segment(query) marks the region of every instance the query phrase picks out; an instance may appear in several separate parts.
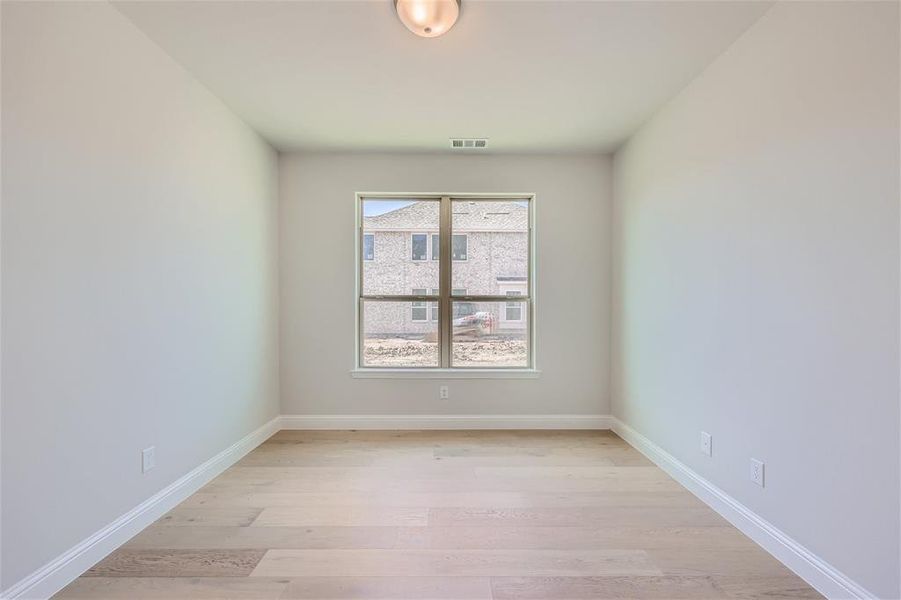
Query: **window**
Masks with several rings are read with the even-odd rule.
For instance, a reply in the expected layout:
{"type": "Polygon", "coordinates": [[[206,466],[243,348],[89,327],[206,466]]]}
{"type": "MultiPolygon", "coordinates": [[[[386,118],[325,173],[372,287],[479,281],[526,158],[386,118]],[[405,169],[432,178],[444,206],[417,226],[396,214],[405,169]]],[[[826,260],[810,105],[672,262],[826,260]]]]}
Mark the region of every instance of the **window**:
{"type": "Polygon", "coordinates": [[[427,260],[427,234],[413,234],[411,246],[412,250],[412,261],[423,261],[427,260]]]}
{"type": "Polygon", "coordinates": [[[533,368],[531,250],[531,197],[407,197],[369,196],[360,198],[361,243],[359,257],[358,366],[368,368],[468,368],[533,368]],[[378,232],[379,251],[376,256],[374,242],[378,232]]]}
{"type": "MultiPolygon", "coordinates": [[[[411,321],[427,321],[427,303],[424,301],[411,302],[411,321]]],[[[424,296],[428,294],[428,289],[413,289],[411,293],[415,296],[424,296]]]]}
{"type": "MultiPolygon", "coordinates": [[[[438,304],[434,303],[431,310],[431,321],[438,321],[439,317],[438,304]]],[[[456,288],[452,291],[452,295],[457,296],[462,296],[466,294],[466,290],[463,288],[456,288]]],[[[436,296],[440,293],[438,289],[433,289],[431,294],[436,296]]],[[[458,317],[455,313],[454,318],[458,317]]]]}
{"type": "MultiPolygon", "coordinates": [[[[372,235],[378,247],[371,260],[361,260],[359,284],[362,296],[409,296],[413,288],[439,289],[438,263],[423,264],[426,259],[428,232],[439,231],[440,200],[420,201],[405,199],[381,198],[365,198],[360,203],[362,231],[361,236],[372,235]],[[419,261],[414,262],[414,250],[418,250],[419,261]]],[[[409,320],[409,316],[401,314],[404,320],[409,320]]],[[[366,249],[363,241],[360,249],[366,249]]]]}
{"type": "Polygon", "coordinates": [[[454,234],[452,237],[452,257],[454,261],[463,261],[467,260],[468,235],[462,234],[454,234]]]}
{"type": "MultiPolygon", "coordinates": [[[[439,321],[439,312],[437,303],[432,303],[430,314],[431,321],[439,321]]],[[[432,289],[432,295],[437,296],[440,290],[436,289],[432,289]]]]}
{"type": "MultiPolygon", "coordinates": [[[[522,317],[522,303],[518,301],[507,301],[505,308],[505,321],[521,321],[522,317]]],[[[514,291],[507,291],[506,294],[509,297],[520,296],[522,292],[514,291]]]]}

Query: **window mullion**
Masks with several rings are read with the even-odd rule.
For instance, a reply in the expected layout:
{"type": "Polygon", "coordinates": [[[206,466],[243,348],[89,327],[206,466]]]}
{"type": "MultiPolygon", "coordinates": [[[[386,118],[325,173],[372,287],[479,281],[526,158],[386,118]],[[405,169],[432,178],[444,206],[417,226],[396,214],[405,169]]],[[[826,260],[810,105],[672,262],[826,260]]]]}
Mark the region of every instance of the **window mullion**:
{"type": "Polygon", "coordinates": [[[439,244],[440,248],[439,267],[439,322],[440,358],[442,368],[449,368],[451,364],[452,308],[450,300],[451,288],[451,226],[452,210],[450,198],[445,196],[441,198],[439,221],[439,244]]]}

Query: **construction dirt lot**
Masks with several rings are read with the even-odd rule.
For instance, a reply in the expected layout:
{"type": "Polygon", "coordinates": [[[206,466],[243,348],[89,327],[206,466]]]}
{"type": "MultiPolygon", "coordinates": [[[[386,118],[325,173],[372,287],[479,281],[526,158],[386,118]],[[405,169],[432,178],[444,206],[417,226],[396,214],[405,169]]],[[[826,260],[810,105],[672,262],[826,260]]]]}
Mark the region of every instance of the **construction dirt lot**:
{"type": "MultiPolygon", "coordinates": [[[[480,338],[455,341],[453,345],[453,366],[514,367],[523,367],[528,365],[528,348],[525,340],[480,338]]],[[[374,367],[397,367],[438,366],[439,360],[438,343],[418,340],[369,338],[364,341],[363,361],[365,366],[374,367]]]]}

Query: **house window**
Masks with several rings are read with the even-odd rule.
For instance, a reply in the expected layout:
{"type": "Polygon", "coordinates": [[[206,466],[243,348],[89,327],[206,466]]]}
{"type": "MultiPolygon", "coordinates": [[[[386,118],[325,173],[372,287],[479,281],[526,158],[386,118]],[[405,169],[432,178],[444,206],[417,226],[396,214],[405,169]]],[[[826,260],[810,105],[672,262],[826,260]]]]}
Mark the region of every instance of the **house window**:
{"type": "MultiPolygon", "coordinates": [[[[439,308],[438,303],[432,303],[430,310],[430,317],[431,321],[437,322],[439,319],[439,308]]],[[[436,296],[439,295],[440,289],[432,289],[432,295],[436,296]]]]}
{"type": "Polygon", "coordinates": [[[467,260],[468,238],[467,234],[454,234],[452,237],[452,257],[454,261],[463,261],[467,260]]]}
{"type": "MultiPolygon", "coordinates": [[[[519,301],[507,301],[505,308],[505,321],[522,321],[522,303],[519,301]]],[[[509,297],[520,296],[522,292],[514,291],[507,291],[506,294],[509,297]]]]}
{"type": "MultiPolygon", "coordinates": [[[[427,301],[415,301],[411,303],[411,321],[427,321],[428,310],[427,301]]],[[[428,289],[417,289],[412,289],[412,294],[415,296],[424,296],[428,294],[428,289]]]]}
{"type": "MultiPolygon", "coordinates": [[[[439,317],[439,311],[437,303],[433,303],[431,309],[431,321],[438,321],[439,317]]],[[[452,296],[466,296],[466,288],[456,288],[452,290],[452,296]]],[[[433,289],[431,294],[436,296],[440,294],[438,289],[433,289]]]]}
{"type": "Polygon", "coordinates": [[[419,198],[375,195],[360,198],[359,214],[362,240],[358,262],[358,367],[371,368],[507,369],[533,367],[531,305],[534,283],[531,279],[532,251],[532,197],[478,197],[429,196],[419,198]],[[379,254],[374,253],[374,234],[379,233],[379,254]]]}
{"type": "Polygon", "coordinates": [[[412,234],[411,240],[412,258],[413,261],[423,261],[427,260],[427,241],[428,237],[427,234],[412,234]]]}

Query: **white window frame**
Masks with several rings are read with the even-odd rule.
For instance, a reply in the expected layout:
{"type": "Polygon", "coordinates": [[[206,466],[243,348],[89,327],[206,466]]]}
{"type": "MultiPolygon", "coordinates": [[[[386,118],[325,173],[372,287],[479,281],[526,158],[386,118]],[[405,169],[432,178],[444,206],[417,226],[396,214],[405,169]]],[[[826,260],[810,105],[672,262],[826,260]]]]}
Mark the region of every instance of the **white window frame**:
{"type": "MultiPolygon", "coordinates": [[[[538,307],[536,292],[538,276],[536,249],[537,243],[536,212],[537,199],[534,193],[426,193],[356,192],[355,197],[358,236],[355,236],[355,268],[356,276],[354,350],[352,376],[356,378],[427,378],[434,379],[535,378],[540,375],[537,358],[538,339],[536,326],[538,307]],[[452,319],[451,291],[452,271],[451,265],[456,261],[452,259],[452,200],[478,200],[527,201],[529,206],[528,281],[526,293],[521,300],[526,306],[529,360],[527,367],[453,367],[450,362],[452,319]],[[380,198],[420,200],[437,200],[441,202],[441,250],[446,259],[440,261],[441,266],[448,266],[441,273],[441,287],[444,292],[437,297],[381,296],[363,296],[362,291],[362,239],[363,223],[362,206],[363,200],[380,198]],[[361,366],[362,352],[362,319],[363,303],[367,300],[403,301],[438,301],[443,320],[439,318],[439,343],[441,347],[441,367],[365,367],[361,366]]],[[[506,295],[484,296],[453,296],[454,301],[485,302],[506,302],[506,295]]],[[[427,234],[427,250],[431,250],[431,232],[413,232],[427,234]]],[[[412,233],[409,257],[412,259],[412,233]]],[[[469,255],[467,238],[467,260],[469,255]]]]}
{"type": "MultiPolygon", "coordinates": [[[[523,304],[519,301],[513,301],[507,300],[504,305],[504,322],[521,323],[523,320],[523,304]],[[512,307],[519,311],[519,318],[513,319],[509,318],[509,311],[512,307]],[[510,307],[511,304],[516,306],[510,307]]],[[[504,293],[508,298],[513,297],[518,297],[523,294],[517,290],[509,290],[504,293]]]]}

